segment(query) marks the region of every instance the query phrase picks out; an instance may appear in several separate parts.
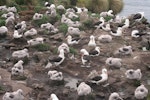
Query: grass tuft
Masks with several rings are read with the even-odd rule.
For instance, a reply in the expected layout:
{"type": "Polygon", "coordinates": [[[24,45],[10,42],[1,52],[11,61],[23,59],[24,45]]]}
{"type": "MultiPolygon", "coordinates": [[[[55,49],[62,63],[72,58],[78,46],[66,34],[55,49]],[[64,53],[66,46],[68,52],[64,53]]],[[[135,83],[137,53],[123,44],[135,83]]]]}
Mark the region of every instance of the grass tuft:
{"type": "Polygon", "coordinates": [[[50,50],[50,46],[49,45],[44,43],[45,44],[38,44],[32,47],[34,48],[38,51],[43,51],[41,52],[46,51],[50,50]]]}
{"type": "Polygon", "coordinates": [[[65,36],[68,31],[68,25],[64,23],[62,24],[58,27],[59,31],[60,32],[64,33],[65,36]]]}

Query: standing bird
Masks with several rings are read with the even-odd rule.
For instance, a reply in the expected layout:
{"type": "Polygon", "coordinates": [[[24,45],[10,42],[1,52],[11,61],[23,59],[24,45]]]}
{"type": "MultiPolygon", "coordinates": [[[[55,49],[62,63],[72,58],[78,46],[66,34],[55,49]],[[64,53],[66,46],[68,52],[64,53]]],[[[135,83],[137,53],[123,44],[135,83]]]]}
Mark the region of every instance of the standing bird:
{"type": "Polygon", "coordinates": [[[90,67],[90,57],[88,51],[86,49],[82,49],[80,51],[82,55],[81,55],[82,64],[85,65],[86,67],[90,67]],[[87,65],[87,66],[86,66],[87,65]]]}
{"type": "Polygon", "coordinates": [[[107,69],[105,68],[102,69],[102,74],[101,74],[90,79],[89,82],[94,83],[98,84],[97,85],[104,82],[108,80],[108,76],[107,69]]]}
{"type": "Polygon", "coordinates": [[[89,54],[91,56],[99,56],[100,52],[100,47],[96,46],[95,49],[90,51],[89,54]]]}
{"type": "Polygon", "coordinates": [[[96,36],[91,35],[90,38],[90,42],[89,40],[88,46],[95,47],[96,46],[95,37],[96,36]]]}
{"type": "Polygon", "coordinates": [[[135,21],[139,21],[143,19],[144,15],[144,12],[139,12],[133,16],[133,18],[135,21]]]}

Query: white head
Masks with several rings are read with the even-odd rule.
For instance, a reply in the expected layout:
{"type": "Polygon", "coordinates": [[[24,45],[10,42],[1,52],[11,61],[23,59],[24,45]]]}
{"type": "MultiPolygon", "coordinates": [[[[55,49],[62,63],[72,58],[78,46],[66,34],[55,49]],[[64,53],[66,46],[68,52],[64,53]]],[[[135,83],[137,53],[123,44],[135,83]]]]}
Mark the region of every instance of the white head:
{"type": "Polygon", "coordinates": [[[114,92],[110,94],[112,95],[109,96],[109,100],[123,100],[119,95],[118,93],[114,92]]]}
{"type": "Polygon", "coordinates": [[[107,69],[105,68],[102,69],[102,74],[107,74],[107,69]]]}
{"type": "Polygon", "coordinates": [[[96,45],[95,50],[100,51],[100,47],[97,46],[96,45]]]}
{"type": "Polygon", "coordinates": [[[108,13],[111,13],[109,14],[113,13],[113,10],[109,10],[108,13]]]}
{"type": "Polygon", "coordinates": [[[18,63],[22,64],[25,63],[21,60],[19,60],[18,63]]]}
{"type": "Polygon", "coordinates": [[[100,17],[100,21],[105,21],[104,17],[100,17]]]}
{"type": "Polygon", "coordinates": [[[57,95],[52,93],[50,97],[50,100],[59,100],[57,96],[55,96],[57,95]]]}
{"type": "Polygon", "coordinates": [[[89,55],[89,54],[86,49],[81,49],[80,52],[84,55],[89,55]]]}
{"type": "Polygon", "coordinates": [[[143,16],[144,16],[144,12],[137,12],[140,14],[143,16]]]}
{"type": "Polygon", "coordinates": [[[28,49],[24,48],[26,49],[22,49],[26,52],[28,52],[28,49]]]}
{"type": "Polygon", "coordinates": [[[69,34],[67,37],[68,40],[71,40],[72,38],[71,34],[70,36],[69,34]]]}

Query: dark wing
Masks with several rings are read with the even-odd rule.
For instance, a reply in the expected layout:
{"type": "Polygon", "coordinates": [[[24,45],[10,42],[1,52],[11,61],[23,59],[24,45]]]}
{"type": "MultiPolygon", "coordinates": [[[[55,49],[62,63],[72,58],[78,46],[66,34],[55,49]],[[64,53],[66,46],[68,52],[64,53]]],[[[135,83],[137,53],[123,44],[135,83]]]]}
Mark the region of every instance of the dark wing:
{"type": "Polygon", "coordinates": [[[137,33],[134,35],[137,35],[142,36],[147,34],[145,33],[137,33]]]}
{"type": "Polygon", "coordinates": [[[134,15],[133,18],[134,19],[139,19],[143,16],[142,15],[138,13],[134,15]]]}
{"type": "Polygon", "coordinates": [[[98,51],[94,50],[93,50],[89,52],[89,55],[94,55],[98,54],[98,51]]]}
{"type": "Polygon", "coordinates": [[[21,29],[22,25],[20,24],[19,24],[15,26],[15,30],[21,29]]]}
{"type": "Polygon", "coordinates": [[[49,58],[49,61],[52,62],[59,62],[63,59],[60,57],[52,57],[54,58],[49,58]]]}
{"type": "Polygon", "coordinates": [[[129,49],[127,48],[123,48],[123,51],[129,51],[129,49]]]}
{"type": "Polygon", "coordinates": [[[49,3],[44,6],[49,7],[52,5],[49,3]]]}
{"type": "Polygon", "coordinates": [[[86,59],[88,63],[91,59],[92,58],[88,55],[84,55],[83,58],[85,61],[86,59]]]}
{"type": "Polygon", "coordinates": [[[98,25],[102,23],[102,21],[101,21],[94,23],[94,25],[98,25]]]}
{"type": "Polygon", "coordinates": [[[80,39],[80,37],[76,37],[71,40],[73,41],[79,41],[80,39]]]}
{"type": "Polygon", "coordinates": [[[102,79],[102,77],[101,76],[97,76],[93,78],[90,80],[97,81],[98,81],[102,79]]]}
{"type": "Polygon", "coordinates": [[[112,33],[117,33],[117,31],[113,29],[111,29],[112,33]]]}
{"type": "Polygon", "coordinates": [[[117,26],[120,27],[122,27],[126,24],[122,23],[121,23],[117,26]]]}

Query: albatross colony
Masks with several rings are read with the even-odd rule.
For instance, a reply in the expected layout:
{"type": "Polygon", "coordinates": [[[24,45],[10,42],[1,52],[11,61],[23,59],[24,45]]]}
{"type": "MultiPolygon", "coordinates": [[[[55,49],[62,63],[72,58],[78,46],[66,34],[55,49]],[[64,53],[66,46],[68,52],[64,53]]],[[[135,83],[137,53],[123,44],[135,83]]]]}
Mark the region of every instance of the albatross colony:
{"type": "Polygon", "coordinates": [[[17,9],[14,7],[0,6],[1,19],[5,20],[5,24],[0,26],[0,53],[1,51],[0,62],[1,67],[0,70],[0,98],[3,100],[23,100],[24,98],[28,100],[80,100],[103,100],[133,100],[137,99],[144,100],[149,97],[150,78],[149,74],[150,42],[150,24],[144,16],[144,12],[138,12],[131,15],[125,16],[114,15],[112,10],[98,14],[92,13],[88,14],[88,9],[84,7],[82,8],[78,7],[68,8],[67,9],[62,5],[57,5],[47,2],[42,6],[44,7],[38,12],[17,12],[17,9]],[[11,68],[12,70],[17,63],[17,71],[16,72],[21,71],[21,74],[14,74],[12,79],[11,68]],[[2,69],[11,75],[9,78],[3,73],[2,69]],[[30,92],[25,88],[31,88],[30,92]],[[72,85],[65,85],[70,84],[72,85]]]}

